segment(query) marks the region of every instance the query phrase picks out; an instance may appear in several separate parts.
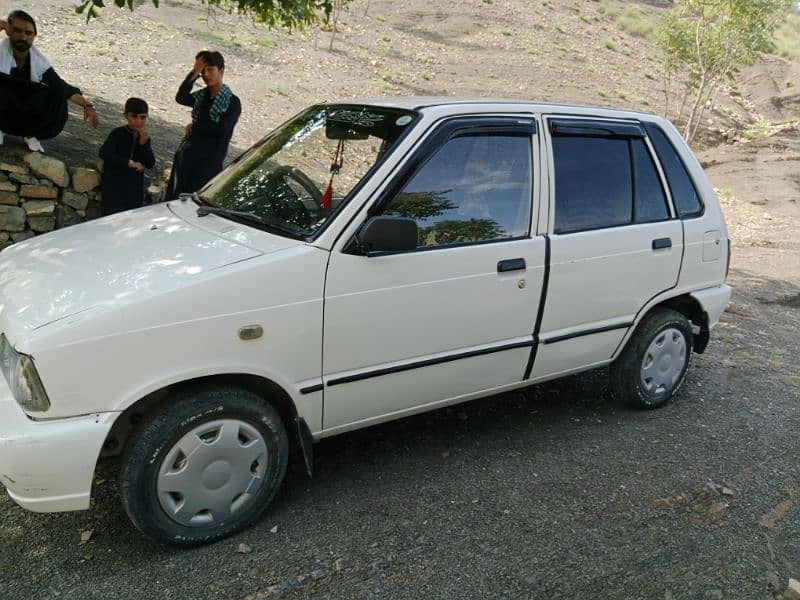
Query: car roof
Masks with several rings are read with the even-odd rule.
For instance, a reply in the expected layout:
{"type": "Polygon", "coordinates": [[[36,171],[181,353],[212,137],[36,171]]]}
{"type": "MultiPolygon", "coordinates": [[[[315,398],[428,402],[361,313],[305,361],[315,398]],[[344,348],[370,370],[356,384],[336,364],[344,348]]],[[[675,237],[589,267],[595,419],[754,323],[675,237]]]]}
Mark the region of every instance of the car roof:
{"type": "Polygon", "coordinates": [[[516,110],[527,112],[563,114],[571,114],[577,116],[605,116],[613,118],[660,120],[658,115],[623,109],[586,105],[551,103],[513,99],[492,98],[438,97],[411,96],[409,97],[388,97],[353,99],[354,100],[332,102],[331,104],[363,105],[421,111],[428,109],[449,109],[460,112],[466,110],[478,112],[491,112],[495,110],[506,112],[516,110]]]}

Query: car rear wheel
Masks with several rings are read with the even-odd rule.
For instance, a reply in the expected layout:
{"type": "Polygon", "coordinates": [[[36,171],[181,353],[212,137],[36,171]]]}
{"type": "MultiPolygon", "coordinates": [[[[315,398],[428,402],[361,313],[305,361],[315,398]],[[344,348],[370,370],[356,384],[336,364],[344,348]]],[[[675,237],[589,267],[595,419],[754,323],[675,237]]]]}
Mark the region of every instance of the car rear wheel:
{"type": "Polygon", "coordinates": [[[667,403],[675,394],[683,383],[692,359],[692,349],[693,337],[691,325],[685,316],[671,309],[658,308],[644,318],[621,354],[612,364],[610,370],[611,387],[615,396],[628,406],[647,409],[657,408],[667,403]]]}
{"type": "Polygon", "coordinates": [[[146,534],[163,543],[181,546],[193,546],[212,542],[225,537],[251,524],[271,502],[284,477],[288,460],[288,439],[282,420],[276,411],[260,397],[246,390],[226,388],[191,388],[178,393],[170,403],[155,413],[134,433],[124,453],[120,481],[123,506],[134,524],[146,534]]]}

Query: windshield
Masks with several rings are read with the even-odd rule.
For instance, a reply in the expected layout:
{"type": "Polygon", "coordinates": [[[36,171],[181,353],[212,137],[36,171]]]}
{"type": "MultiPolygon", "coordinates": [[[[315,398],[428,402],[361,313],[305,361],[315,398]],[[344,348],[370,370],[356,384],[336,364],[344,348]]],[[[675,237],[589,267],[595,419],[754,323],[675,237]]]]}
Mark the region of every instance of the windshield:
{"type": "Polygon", "coordinates": [[[325,105],[312,107],[288,122],[259,142],[202,190],[200,197],[205,205],[203,214],[213,213],[233,218],[253,217],[248,220],[282,234],[307,238],[324,226],[370,169],[387,155],[389,150],[413,121],[416,113],[403,110],[361,105],[325,105]]]}

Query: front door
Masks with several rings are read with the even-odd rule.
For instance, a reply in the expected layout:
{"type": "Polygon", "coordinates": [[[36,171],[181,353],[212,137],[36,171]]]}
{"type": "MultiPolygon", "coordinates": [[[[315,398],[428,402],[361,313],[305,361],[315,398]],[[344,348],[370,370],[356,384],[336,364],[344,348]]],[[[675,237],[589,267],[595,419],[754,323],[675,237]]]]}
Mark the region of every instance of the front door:
{"type": "Polygon", "coordinates": [[[479,119],[451,120],[439,127],[388,187],[369,214],[397,215],[414,218],[420,231],[417,250],[369,256],[333,251],[326,278],[323,365],[325,390],[324,429],[332,429],[379,419],[521,381],[530,355],[544,271],[545,239],[531,235],[536,159],[538,152],[533,119],[479,119]]]}

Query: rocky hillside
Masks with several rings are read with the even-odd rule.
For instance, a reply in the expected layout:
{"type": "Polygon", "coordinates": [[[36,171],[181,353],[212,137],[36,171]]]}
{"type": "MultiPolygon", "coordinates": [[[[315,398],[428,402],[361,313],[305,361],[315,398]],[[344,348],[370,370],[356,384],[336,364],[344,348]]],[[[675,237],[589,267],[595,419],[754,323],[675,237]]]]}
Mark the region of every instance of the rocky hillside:
{"type": "MultiPolygon", "coordinates": [[[[174,93],[201,48],[219,49],[227,57],[225,79],[242,101],[243,113],[233,139],[231,154],[236,154],[303,107],[316,102],[388,95],[432,95],[523,98],[555,102],[610,105],[659,113],[663,106],[659,56],[646,35],[654,19],[671,4],[665,0],[618,2],[614,0],[465,0],[456,6],[444,0],[352,0],[342,14],[336,32],[317,30],[291,33],[267,30],[244,19],[206,10],[197,0],[162,0],[159,10],[143,0],[134,12],[110,7],[88,25],[67,3],[30,0],[25,6],[38,20],[38,44],[65,79],[80,87],[98,108],[102,125],[92,131],[75,111],[60,138],[44,143],[48,154],[64,159],[72,166],[90,166],[106,133],[122,123],[122,105],[128,96],[143,96],[151,105],[150,127],[159,174],[168,165],[190,114],[174,102],[174,93]]],[[[773,163],[754,165],[746,157],[762,146],[770,149],[772,135],[785,135],[788,154],[799,152],[792,143],[800,118],[800,64],[769,56],[742,72],[736,85],[717,94],[695,146],[709,166],[713,182],[736,198],[762,198],[755,181],[770,181],[770,197],[793,198],[800,196],[800,181],[795,181],[782,152],[773,163]]],[[[21,149],[22,140],[9,138],[2,152],[21,149]]],[[[797,204],[780,200],[791,212],[797,204]]]]}

